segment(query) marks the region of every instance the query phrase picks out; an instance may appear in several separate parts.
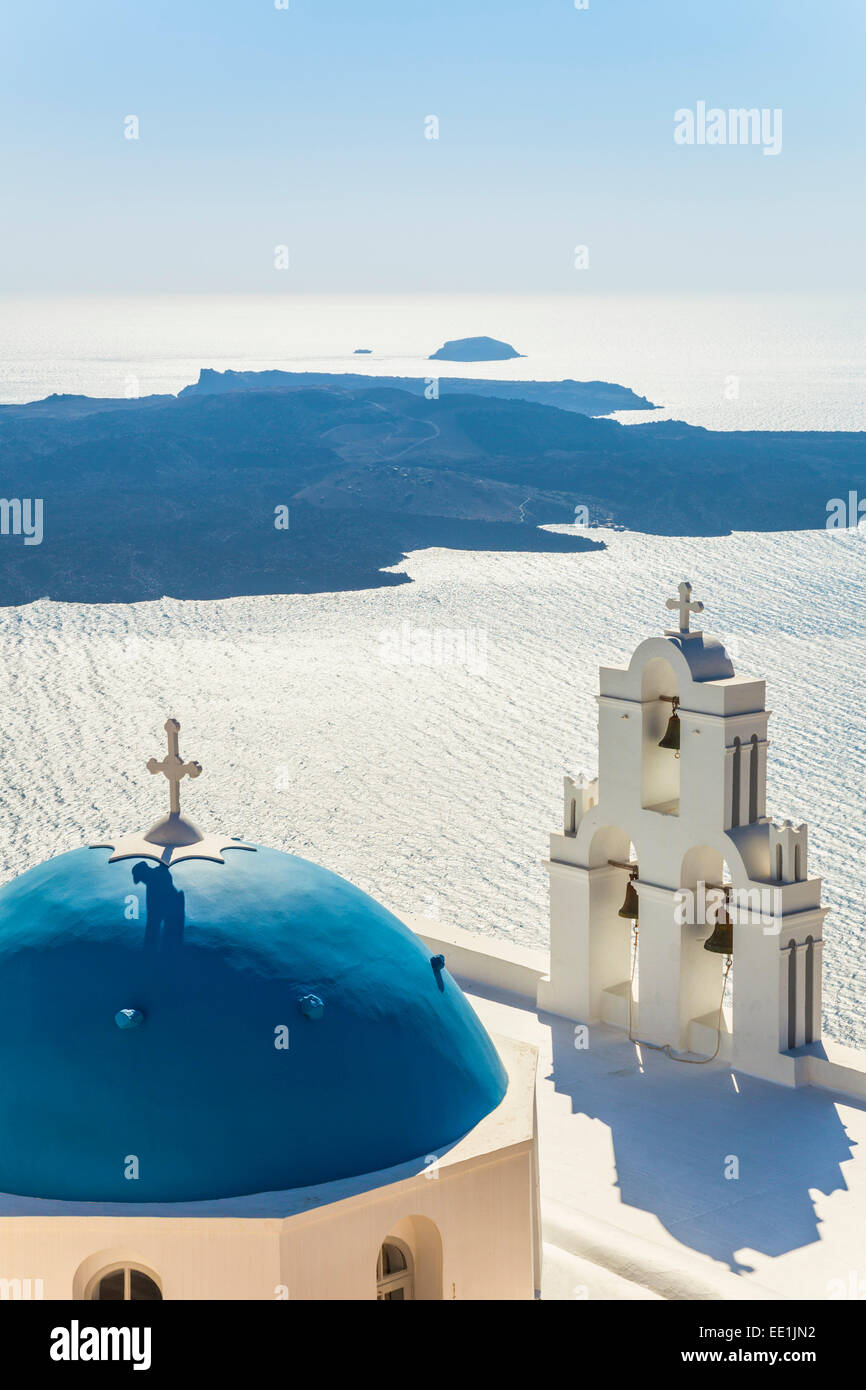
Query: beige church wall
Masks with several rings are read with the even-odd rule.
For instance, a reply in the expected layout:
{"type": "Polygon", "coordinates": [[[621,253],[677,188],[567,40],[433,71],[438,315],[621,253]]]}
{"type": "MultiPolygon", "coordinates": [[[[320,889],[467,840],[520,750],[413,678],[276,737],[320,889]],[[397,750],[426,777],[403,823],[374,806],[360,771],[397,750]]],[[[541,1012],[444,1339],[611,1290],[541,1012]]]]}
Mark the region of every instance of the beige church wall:
{"type": "Polygon", "coordinates": [[[41,1280],[44,1299],[83,1299],[89,1280],[98,1272],[127,1262],[150,1273],[158,1281],[165,1299],[272,1299],[279,1280],[279,1220],[244,1220],[185,1217],[24,1217],[0,1217],[0,1278],[41,1280]]]}
{"type": "Polygon", "coordinates": [[[524,1145],[515,1152],[453,1171],[444,1166],[436,1176],[423,1176],[286,1221],[280,1238],[282,1278],[291,1300],[363,1300],[376,1298],[376,1263],[381,1246],[389,1236],[402,1240],[412,1250],[417,1299],[517,1300],[534,1298],[535,1280],[533,1253],[537,1234],[533,1220],[533,1171],[531,1146],[524,1145]]]}
{"type": "Polygon", "coordinates": [[[357,1191],[289,1218],[280,1234],[282,1281],[291,1300],[361,1300],[376,1298],[376,1263],[381,1246],[390,1235],[408,1246],[413,1258],[417,1299],[532,1299],[540,1281],[540,1230],[535,1079],[537,1059],[535,1048],[505,1037],[493,1038],[510,1077],[507,1093],[498,1107],[457,1144],[439,1156],[429,1155],[424,1169],[367,1191],[357,1191]]]}
{"type": "Polygon", "coordinates": [[[166,1300],[201,1299],[329,1300],[376,1299],[376,1260],[385,1237],[396,1236],[413,1251],[417,1298],[520,1299],[534,1296],[532,1182],[532,1146],[526,1144],[493,1160],[481,1157],[430,1177],[421,1176],[282,1220],[181,1217],[7,1217],[0,1219],[0,1279],[10,1281],[1,1297],[15,1297],[14,1280],[26,1281],[46,1299],[82,1299],[96,1274],[127,1263],[145,1271],[158,1282],[166,1300]]]}

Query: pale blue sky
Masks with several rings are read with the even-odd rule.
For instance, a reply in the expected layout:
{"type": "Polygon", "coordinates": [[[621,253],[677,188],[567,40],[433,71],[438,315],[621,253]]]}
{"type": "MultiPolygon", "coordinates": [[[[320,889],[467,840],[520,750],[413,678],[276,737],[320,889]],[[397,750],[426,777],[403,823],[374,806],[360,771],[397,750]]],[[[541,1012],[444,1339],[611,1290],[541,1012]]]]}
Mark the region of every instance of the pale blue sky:
{"type": "Polygon", "coordinates": [[[591,0],[587,11],[566,0],[290,0],[287,12],[267,0],[3,0],[0,4],[0,155],[2,288],[53,291],[104,290],[843,289],[862,284],[865,10],[860,0],[679,0],[591,0]],[[782,108],[783,152],[770,158],[758,147],[679,147],[673,140],[674,112],[703,100],[710,106],[782,108]],[[272,268],[276,244],[290,246],[290,270],[272,268]],[[574,245],[589,246],[589,271],[573,269],[574,245]],[[124,139],[124,116],[140,117],[140,140],[124,139]],[[440,120],[439,141],[424,139],[425,116],[440,120]]]}

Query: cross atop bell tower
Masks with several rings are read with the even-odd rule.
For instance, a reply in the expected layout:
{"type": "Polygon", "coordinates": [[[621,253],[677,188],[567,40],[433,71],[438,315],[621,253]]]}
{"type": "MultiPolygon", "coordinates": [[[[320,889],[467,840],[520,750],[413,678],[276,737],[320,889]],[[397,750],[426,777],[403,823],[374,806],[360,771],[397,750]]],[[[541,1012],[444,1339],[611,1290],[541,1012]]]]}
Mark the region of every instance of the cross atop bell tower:
{"type": "Polygon", "coordinates": [[[175,815],[180,815],[179,783],[186,776],[197,778],[202,772],[202,766],[196,761],[185,763],[180,758],[178,748],[178,736],[181,724],[175,719],[169,716],[164,725],[168,743],[168,751],[166,756],[161,762],[152,757],[146,762],[147,770],[154,774],[163,773],[170,783],[170,812],[175,815]]]}
{"type": "Polygon", "coordinates": [[[678,610],[679,616],[679,629],[670,631],[665,635],[692,635],[690,631],[690,615],[702,613],[705,605],[701,602],[691,600],[692,586],[689,581],[682,581],[678,586],[678,599],[668,599],[665,604],[668,610],[678,610]]]}

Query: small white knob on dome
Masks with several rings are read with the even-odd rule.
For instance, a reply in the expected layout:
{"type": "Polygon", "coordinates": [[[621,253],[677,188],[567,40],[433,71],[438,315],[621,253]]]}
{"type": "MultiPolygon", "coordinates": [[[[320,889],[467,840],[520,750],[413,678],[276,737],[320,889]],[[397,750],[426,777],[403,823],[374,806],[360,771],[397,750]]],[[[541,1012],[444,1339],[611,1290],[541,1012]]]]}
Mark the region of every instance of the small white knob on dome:
{"type": "Polygon", "coordinates": [[[320,997],[314,994],[308,994],[300,997],[299,1004],[301,1011],[307,1018],[315,1021],[322,1018],[324,1014],[324,1002],[320,997]]]}
{"type": "Polygon", "coordinates": [[[140,1010],[133,1008],[124,1008],[115,1013],[115,1023],[119,1029],[124,1030],[135,1028],[140,1026],[144,1021],[144,1015],[140,1010]]]}

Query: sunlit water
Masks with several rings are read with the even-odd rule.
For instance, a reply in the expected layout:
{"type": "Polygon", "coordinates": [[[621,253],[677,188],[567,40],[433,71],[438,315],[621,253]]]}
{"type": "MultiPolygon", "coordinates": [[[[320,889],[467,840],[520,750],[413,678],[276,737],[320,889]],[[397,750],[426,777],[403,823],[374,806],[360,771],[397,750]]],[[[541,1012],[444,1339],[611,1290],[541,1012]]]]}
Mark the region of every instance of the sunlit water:
{"type": "Polygon", "coordinates": [[[739,672],[767,677],[770,726],[768,811],[809,825],[810,872],[825,879],[825,1011],[830,1034],[866,1046],[866,797],[866,714],[862,687],[866,659],[866,536],[817,532],[678,539],[599,531],[607,550],[567,555],[416,551],[404,566],[413,584],[357,593],[100,606],[39,604],[0,611],[3,701],[2,870],[6,876],[104,831],[145,828],[162,809],[167,789],[143,767],[147,757],[162,754],[162,723],[169,712],[182,720],[181,752],[202,762],[206,774],[183,790],[184,805],[203,829],[222,829],[307,856],[352,878],[394,908],[528,944],[547,941],[547,833],[559,825],[562,774],[595,768],[597,666],[625,661],[636,644],[668,623],[664,602],[685,574],[707,606],[702,625],[726,639],[739,672]]]}
{"type": "Polygon", "coordinates": [[[864,398],[863,297],[802,295],[416,295],[273,295],[152,295],[74,298],[0,296],[0,402],[26,401],[57,392],[110,396],[174,392],[197,379],[200,368],[324,370],[419,376],[454,375],[506,378],[602,380],[622,383],[662,408],[650,414],[627,412],[623,420],[675,418],[714,429],[866,429],[864,398]],[[525,358],[502,363],[466,364],[430,363],[425,359],[448,339],[486,334],[511,343],[525,358]],[[353,356],[358,347],[373,349],[372,356],[353,356]]]}

